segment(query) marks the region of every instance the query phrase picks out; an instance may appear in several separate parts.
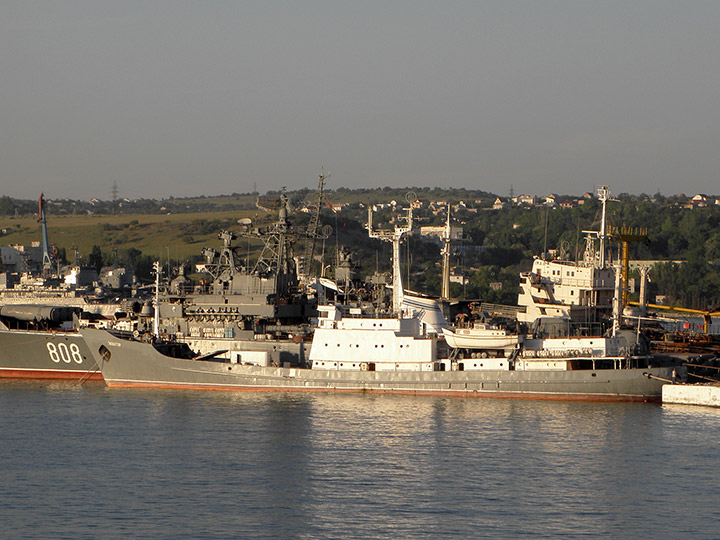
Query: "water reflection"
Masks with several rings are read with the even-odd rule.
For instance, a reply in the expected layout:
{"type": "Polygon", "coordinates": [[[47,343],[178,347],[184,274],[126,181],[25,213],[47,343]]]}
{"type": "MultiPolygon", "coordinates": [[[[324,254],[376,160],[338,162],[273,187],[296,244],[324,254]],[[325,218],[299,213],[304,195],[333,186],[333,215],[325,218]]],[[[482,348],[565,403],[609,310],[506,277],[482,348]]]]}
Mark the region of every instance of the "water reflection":
{"type": "Polygon", "coordinates": [[[516,400],[481,400],[369,395],[279,394],[133,390],[17,385],[0,387],[0,475],[0,514],[6,530],[17,533],[33,521],[37,537],[182,537],[314,538],[579,537],[713,537],[717,513],[710,503],[718,497],[715,444],[720,434],[720,414],[715,410],[635,404],[572,403],[516,400]],[[679,499],[683,501],[683,521],[676,520],[679,499]]]}

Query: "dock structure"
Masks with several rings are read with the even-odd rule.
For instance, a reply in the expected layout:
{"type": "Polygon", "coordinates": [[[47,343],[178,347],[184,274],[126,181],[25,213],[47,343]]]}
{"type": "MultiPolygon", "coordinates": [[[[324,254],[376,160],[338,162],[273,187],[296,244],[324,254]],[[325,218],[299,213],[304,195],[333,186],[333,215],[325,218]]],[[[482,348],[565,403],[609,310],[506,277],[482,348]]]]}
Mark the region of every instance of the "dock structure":
{"type": "Polygon", "coordinates": [[[678,404],[720,407],[720,385],[716,384],[667,384],[662,386],[662,404],[678,404]]]}

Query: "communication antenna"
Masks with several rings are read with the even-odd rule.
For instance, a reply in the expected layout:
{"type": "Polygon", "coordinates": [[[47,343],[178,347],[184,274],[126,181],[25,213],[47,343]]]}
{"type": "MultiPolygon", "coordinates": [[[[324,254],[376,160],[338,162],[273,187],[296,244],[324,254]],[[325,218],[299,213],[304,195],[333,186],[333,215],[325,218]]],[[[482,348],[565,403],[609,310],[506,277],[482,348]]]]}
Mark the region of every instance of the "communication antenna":
{"type": "Polygon", "coordinates": [[[153,333],[154,337],[159,337],[160,330],[159,327],[159,318],[160,302],[159,298],[160,282],[160,276],[162,271],[162,267],[159,261],[153,262],[153,272],[155,275],[155,295],[153,300],[154,306],[153,333]]]}
{"type": "Polygon", "coordinates": [[[406,196],[406,200],[411,203],[408,209],[405,218],[406,222],[405,226],[395,226],[394,230],[374,230],[372,222],[372,205],[368,205],[368,220],[367,229],[370,238],[375,238],[392,243],[393,249],[393,255],[392,259],[393,269],[393,313],[399,314],[403,295],[403,291],[400,260],[400,244],[403,236],[412,230],[413,214],[413,206],[417,199],[415,193],[411,191],[406,196]]]}
{"type": "Polygon", "coordinates": [[[321,207],[324,195],[324,182],[331,175],[325,175],[324,168],[321,167],[321,174],[319,175],[318,186],[316,193],[315,206],[308,228],[308,234],[306,240],[304,261],[305,260],[304,274],[309,277],[312,273],[312,267],[319,224],[321,207]]]}
{"type": "Polygon", "coordinates": [[[51,262],[47,230],[45,208],[44,193],[42,193],[38,201],[38,220],[41,224],[42,242],[43,268],[47,270],[51,268],[52,264],[51,262]]]}
{"type": "Polygon", "coordinates": [[[118,189],[117,182],[113,182],[112,191],[112,201],[115,202],[117,201],[118,195],[118,189]]]}
{"type": "Polygon", "coordinates": [[[590,245],[592,238],[599,238],[599,268],[605,268],[606,264],[606,242],[610,236],[607,230],[607,217],[606,202],[611,201],[618,202],[619,199],[611,198],[611,193],[609,188],[603,185],[598,187],[597,192],[597,196],[602,205],[600,231],[582,231],[587,235],[586,262],[589,258],[588,253],[591,252],[590,245]]]}
{"type": "Polygon", "coordinates": [[[450,299],[450,264],[451,242],[451,206],[448,202],[447,209],[447,217],[443,239],[443,247],[441,252],[442,258],[442,272],[441,297],[444,299],[450,299]]]}

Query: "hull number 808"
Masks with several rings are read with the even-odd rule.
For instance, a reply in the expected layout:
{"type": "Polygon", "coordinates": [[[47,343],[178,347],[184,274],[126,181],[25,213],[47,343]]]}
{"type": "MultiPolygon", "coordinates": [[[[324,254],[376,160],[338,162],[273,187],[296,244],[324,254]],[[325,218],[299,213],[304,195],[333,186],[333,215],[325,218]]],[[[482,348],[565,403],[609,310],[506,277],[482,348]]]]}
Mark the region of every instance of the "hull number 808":
{"type": "Polygon", "coordinates": [[[47,349],[51,360],[55,363],[63,362],[68,364],[73,362],[80,364],[84,361],[77,344],[73,343],[68,346],[67,344],[63,343],[56,344],[52,342],[47,342],[47,349]]]}

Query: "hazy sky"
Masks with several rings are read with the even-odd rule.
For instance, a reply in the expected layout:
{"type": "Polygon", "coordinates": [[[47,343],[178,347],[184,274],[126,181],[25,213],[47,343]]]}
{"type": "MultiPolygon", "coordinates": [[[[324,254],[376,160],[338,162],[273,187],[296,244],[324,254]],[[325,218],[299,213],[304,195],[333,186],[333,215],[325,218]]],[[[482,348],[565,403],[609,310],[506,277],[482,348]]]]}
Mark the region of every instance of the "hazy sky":
{"type": "Polygon", "coordinates": [[[610,185],[614,193],[720,194],[720,1],[633,0],[315,1],[0,0],[0,195],[35,199],[43,190],[48,198],[110,198],[114,181],[122,198],[213,195],[269,189],[315,187],[321,166],[332,175],[327,187],[437,186],[482,189],[506,196],[510,192],[580,194],[601,183],[610,185]]]}

